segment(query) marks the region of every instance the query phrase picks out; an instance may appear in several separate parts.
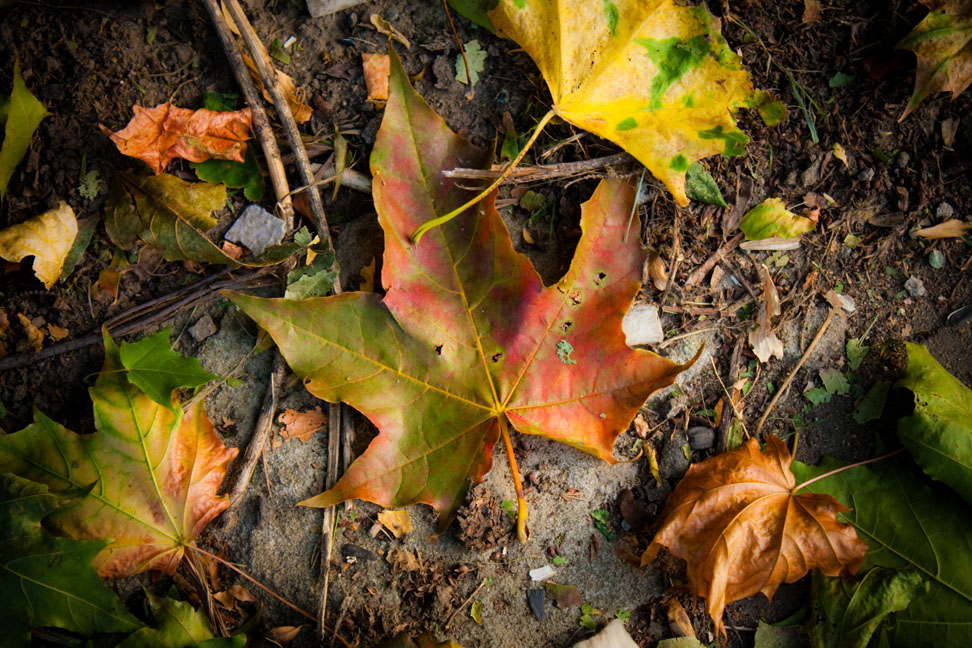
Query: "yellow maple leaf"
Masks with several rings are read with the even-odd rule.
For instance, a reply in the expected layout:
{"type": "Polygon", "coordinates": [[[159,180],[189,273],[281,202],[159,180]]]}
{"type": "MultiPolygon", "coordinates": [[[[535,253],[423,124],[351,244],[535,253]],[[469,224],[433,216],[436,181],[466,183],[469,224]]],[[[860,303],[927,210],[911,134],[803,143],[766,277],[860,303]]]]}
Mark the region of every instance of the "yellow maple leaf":
{"type": "Polygon", "coordinates": [[[76,237],[78,230],[77,220],[71,207],[62,200],[56,207],[23,223],[17,224],[0,231],[0,256],[10,262],[18,262],[29,255],[34,257],[33,268],[37,277],[50,289],[59,278],[66,258],[76,237]]]}
{"type": "Polygon", "coordinates": [[[554,114],[573,124],[620,145],[640,161],[669,188],[678,204],[686,206],[685,172],[694,161],[719,153],[739,155],[749,138],[737,128],[731,112],[754,92],[749,74],[741,68],[740,60],[720,34],[719,22],[702,7],[682,7],[669,0],[501,0],[488,15],[499,33],[516,41],[534,60],[551,90],[554,114]]]}

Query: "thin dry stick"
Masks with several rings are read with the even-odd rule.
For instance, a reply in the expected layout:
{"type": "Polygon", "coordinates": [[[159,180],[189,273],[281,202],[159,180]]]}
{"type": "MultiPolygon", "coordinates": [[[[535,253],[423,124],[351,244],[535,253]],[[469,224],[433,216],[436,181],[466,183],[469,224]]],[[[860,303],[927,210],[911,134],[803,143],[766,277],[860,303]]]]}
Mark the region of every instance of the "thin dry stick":
{"type": "MultiPolygon", "coordinates": [[[[637,162],[634,158],[625,152],[608,156],[575,162],[517,167],[509,172],[506,179],[510,184],[514,184],[570,177],[587,173],[602,168],[623,164],[637,162]]],[[[444,176],[449,178],[470,179],[495,179],[504,173],[502,169],[492,170],[461,168],[443,171],[444,176]]]]}
{"type": "Polygon", "coordinates": [[[759,433],[761,429],[773,408],[781,397],[786,391],[798,372],[822,338],[829,326],[837,310],[832,307],[823,323],[815,336],[798,362],[776,392],[758,422],[755,428],[755,433],[759,433]]]}
{"type": "Polygon", "coordinates": [[[251,111],[254,131],[263,152],[280,211],[288,231],[293,229],[294,212],[281,155],[260,98],[240,53],[237,48],[217,0],[203,0],[233,73],[251,111]]]}
{"type": "MultiPolygon", "coordinates": [[[[240,32],[266,90],[270,95],[283,127],[291,149],[295,156],[297,166],[302,182],[306,185],[312,185],[314,180],[308,157],[287,100],[277,79],[277,75],[255,31],[237,0],[226,0],[225,5],[240,32]]],[[[333,249],[332,243],[321,198],[315,185],[307,189],[308,201],[318,236],[333,249]]],[[[339,282],[335,282],[334,293],[340,293],[339,282]]]]}
{"type": "MultiPolygon", "coordinates": [[[[796,486],[791,492],[793,494],[809,485],[834,475],[835,474],[849,470],[853,468],[865,465],[886,459],[899,453],[903,452],[906,448],[902,447],[891,452],[881,456],[857,462],[852,464],[846,465],[823,474],[819,475],[796,486]]],[[[793,453],[795,455],[795,447],[793,453]]]]}
{"type": "Polygon", "coordinates": [[[242,466],[232,489],[229,494],[229,504],[223,515],[224,523],[222,530],[225,537],[231,534],[238,522],[238,511],[249,487],[254,471],[262,456],[266,443],[269,438],[276,409],[276,395],[277,387],[282,380],[285,366],[281,354],[277,352],[274,357],[270,376],[259,416],[242,461],[242,466]]]}
{"type": "Polygon", "coordinates": [[[484,586],[488,582],[489,578],[484,578],[476,588],[450,616],[443,627],[446,631],[454,618],[461,610],[465,608],[484,586]]]}
{"type": "MultiPolygon", "coordinates": [[[[719,423],[717,446],[719,452],[723,452],[727,451],[728,435],[729,430],[737,408],[732,407],[733,413],[728,413],[723,405],[722,417],[719,423]]],[[[730,361],[728,379],[732,384],[736,380],[741,364],[741,354],[745,341],[744,336],[739,336],[736,342],[730,361]]],[[[731,394],[728,399],[731,403],[731,394]]]]}
{"type": "Polygon", "coordinates": [[[736,248],[740,244],[744,237],[744,233],[739,233],[720,248],[700,266],[693,271],[687,278],[684,283],[684,287],[691,287],[701,282],[711,269],[729,252],[736,248]]]}
{"type": "Polygon", "coordinates": [[[673,286],[678,267],[680,263],[681,250],[680,247],[680,230],[681,210],[676,206],[676,216],[674,225],[672,259],[669,270],[669,274],[665,289],[659,301],[659,307],[663,308],[666,300],[673,286]]]}
{"type": "MultiPolygon", "coordinates": [[[[722,380],[715,365],[714,358],[710,357],[710,361],[715,375],[721,386],[725,395],[726,401],[731,409],[734,416],[739,419],[745,435],[750,436],[746,429],[744,420],[736,405],[732,400],[732,398],[725,384],[722,380]]],[[[723,408],[723,416],[726,416],[725,405],[723,408]]]]}

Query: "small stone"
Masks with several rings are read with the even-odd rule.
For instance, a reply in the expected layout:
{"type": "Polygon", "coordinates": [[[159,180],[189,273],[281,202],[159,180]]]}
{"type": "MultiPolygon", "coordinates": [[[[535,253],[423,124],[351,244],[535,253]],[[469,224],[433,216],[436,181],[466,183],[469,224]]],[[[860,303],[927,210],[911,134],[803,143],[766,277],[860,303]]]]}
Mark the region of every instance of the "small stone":
{"type": "Polygon", "coordinates": [[[906,151],[901,151],[897,158],[897,166],[902,169],[906,169],[910,161],[912,156],[906,151]]]}
{"type": "Polygon", "coordinates": [[[656,344],[664,341],[664,333],[658,314],[658,310],[655,306],[647,304],[636,304],[627,312],[622,321],[622,328],[626,338],[626,343],[630,346],[656,344]]]}
{"type": "Polygon", "coordinates": [[[942,220],[947,220],[953,217],[954,213],[954,208],[948,203],[943,201],[937,206],[935,214],[936,214],[936,217],[942,220]]]}
{"type": "Polygon", "coordinates": [[[260,255],[267,246],[280,244],[285,233],[285,223],[256,204],[247,206],[224,237],[228,240],[243,245],[251,251],[254,256],[260,255]]]}
{"type": "Polygon", "coordinates": [[[528,603],[531,610],[538,621],[543,621],[544,615],[545,590],[541,588],[539,589],[531,589],[527,590],[528,603]]]}
{"type": "Polygon", "coordinates": [[[914,276],[910,276],[904,285],[905,288],[910,295],[915,298],[919,298],[925,296],[927,291],[922,281],[914,276]]]}
{"type": "Polygon", "coordinates": [[[715,430],[709,427],[703,426],[691,427],[687,432],[690,446],[693,450],[706,450],[712,447],[715,442],[715,430]]]}
{"type": "Polygon", "coordinates": [[[547,564],[542,567],[530,570],[529,573],[531,580],[538,582],[548,579],[556,574],[556,570],[551,565],[547,564]]]}
{"type": "Polygon", "coordinates": [[[204,315],[197,320],[189,329],[190,336],[197,342],[201,342],[216,333],[218,329],[211,317],[208,315],[204,315]]]}
{"type": "Polygon", "coordinates": [[[857,179],[864,182],[869,182],[873,180],[875,175],[875,170],[871,166],[860,171],[857,176],[857,179]]]}

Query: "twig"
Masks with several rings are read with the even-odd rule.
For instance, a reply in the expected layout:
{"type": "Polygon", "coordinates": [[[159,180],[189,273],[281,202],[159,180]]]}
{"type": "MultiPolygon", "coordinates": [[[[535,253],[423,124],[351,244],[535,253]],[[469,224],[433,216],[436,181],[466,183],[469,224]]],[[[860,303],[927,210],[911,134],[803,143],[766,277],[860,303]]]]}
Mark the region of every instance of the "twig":
{"type": "Polygon", "coordinates": [[[450,616],[442,628],[446,631],[454,618],[479,592],[486,584],[489,579],[485,577],[476,588],[450,616]]]}
{"type": "Polygon", "coordinates": [[[798,372],[822,338],[829,326],[837,310],[832,307],[823,323],[815,336],[798,362],[777,390],[757,424],[755,428],[755,433],[758,434],[772,410],[780,398],[786,391],[798,372]]]}
{"type": "MultiPolygon", "coordinates": [[[[324,579],[319,601],[319,614],[321,633],[322,638],[327,606],[331,560],[333,552],[334,538],[337,526],[337,517],[336,506],[331,506],[325,509],[322,524],[322,534],[325,548],[322,554],[322,567],[324,574],[324,579]]],[[[336,483],[339,470],[339,465],[341,445],[342,419],[346,414],[338,403],[331,403],[328,409],[328,446],[327,469],[325,476],[325,490],[330,490],[336,483]]]]}
{"type": "Polygon", "coordinates": [[[681,214],[680,209],[676,208],[676,216],[674,225],[672,255],[672,260],[668,272],[668,280],[664,291],[659,301],[659,307],[664,308],[665,302],[674,284],[675,277],[680,263],[681,250],[680,245],[680,226],[681,214]]]}
{"type": "Polygon", "coordinates": [[[262,149],[281,214],[289,232],[293,228],[294,212],[281,155],[260,98],[240,53],[237,48],[217,0],[203,0],[237,82],[243,92],[247,105],[251,108],[253,129],[262,149]]]}
{"type": "Polygon", "coordinates": [[[701,282],[713,267],[723,259],[726,255],[740,244],[744,236],[743,232],[738,234],[721,247],[701,265],[694,270],[687,278],[684,283],[684,287],[689,287],[694,286],[701,282]]]}
{"type": "MultiPolygon", "coordinates": [[[[567,163],[561,163],[549,165],[535,165],[516,168],[508,174],[506,180],[511,184],[515,184],[570,177],[587,173],[593,170],[616,165],[636,162],[634,158],[626,153],[622,153],[593,159],[567,163]]],[[[492,169],[488,170],[463,168],[457,168],[443,172],[444,177],[463,179],[496,179],[503,173],[502,169],[492,169]]]]}
{"type": "Polygon", "coordinates": [[[719,330],[720,327],[716,326],[712,326],[687,332],[665,339],[664,341],[657,345],[657,348],[662,349],[677,341],[712,331],[719,330]]]}
{"type": "Polygon", "coordinates": [[[255,468],[260,461],[267,441],[271,433],[273,420],[276,410],[276,390],[283,377],[285,365],[281,355],[278,350],[274,356],[271,372],[258,419],[242,460],[242,465],[233,487],[229,494],[229,505],[223,514],[224,520],[222,531],[225,536],[229,536],[238,523],[238,511],[249,487],[255,468]]]}
{"type": "Polygon", "coordinates": [[[865,465],[886,459],[899,453],[903,452],[906,448],[902,447],[891,452],[881,456],[861,461],[838,468],[817,476],[798,485],[790,492],[793,494],[811,484],[829,477],[835,474],[849,470],[853,468],[865,465]]]}
{"type": "MultiPolygon", "coordinates": [[[[277,75],[254,29],[239,4],[238,0],[225,0],[225,5],[241,34],[264,86],[270,95],[293,153],[296,157],[296,163],[302,182],[306,185],[313,184],[313,175],[308,157],[287,100],[277,79],[277,75]]],[[[321,239],[334,249],[320,195],[315,186],[308,189],[307,196],[315,227],[321,239]]],[[[339,282],[335,282],[334,293],[340,293],[339,282]]],[[[206,0],[212,4],[216,0],[206,0]]]]}
{"type": "MultiPolygon", "coordinates": [[[[263,269],[238,278],[219,280],[230,272],[229,270],[219,273],[169,295],[138,305],[106,321],[102,326],[115,336],[124,336],[172,317],[178,312],[212,296],[222,290],[235,289],[254,285],[256,279],[265,279],[264,273],[267,270],[263,269]]],[[[0,360],[0,372],[25,366],[66,353],[72,352],[101,343],[103,338],[100,327],[80,337],[61,342],[36,352],[14,355],[0,360]]]]}

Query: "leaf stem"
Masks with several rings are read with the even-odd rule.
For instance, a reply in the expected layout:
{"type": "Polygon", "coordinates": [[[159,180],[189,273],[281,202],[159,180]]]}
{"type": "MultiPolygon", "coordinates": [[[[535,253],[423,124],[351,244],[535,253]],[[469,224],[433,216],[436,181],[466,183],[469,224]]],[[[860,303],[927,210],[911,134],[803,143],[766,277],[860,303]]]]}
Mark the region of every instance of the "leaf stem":
{"type": "Polygon", "coordinates": [[[844,466],[828,472],[811,479],[795,487],[792,492],[793,494],[809,485],[844,471],[857,467],[876,462],[890,457],[904,451],[905,447],[902,447],[884,455],[844,466]]]}
{"type": "MultiPolygon", "coordinates": [[[[191,543],[184,545],[212,559],[234,571],[279,601],[315,623],[319,620],[313,615],[300,608],[258,581],[244,571],[222,558],[191,543]]],[[[333,636],[346,647],[351,648],[350,644],[338,634],[333,636]]],[[[325,629],[331,630],[325,626],[325,629]]]]}
{"type": "Polygon", "coordinates": [[[518,539],[522,542],[528,541],[527,523],[528,513],[523,491],[521,479],[519,474],[509,431],[508,422],[505,413],[500,413],[498,418],[502,437],[507,454],[516,493],[518,506],[517,517],[517,533],[518,539]]]}
{"type": "Polygon", "coordinates": [[[490,185],[484,190],[466,203],[444,215],[428,221],[421,225],[410,237],[413,243],[417,245],[425,233],[430,230],[446,223],[467,209],[478,203],[501,184],[518,166],[545,126],[555,115],[555,111],[551,110],[543,116],[529,139],[514,160],[506,167],[501,175],[490,185]]]}

